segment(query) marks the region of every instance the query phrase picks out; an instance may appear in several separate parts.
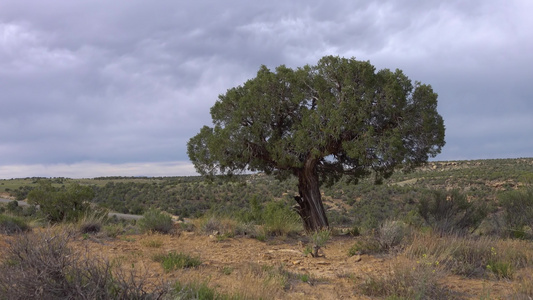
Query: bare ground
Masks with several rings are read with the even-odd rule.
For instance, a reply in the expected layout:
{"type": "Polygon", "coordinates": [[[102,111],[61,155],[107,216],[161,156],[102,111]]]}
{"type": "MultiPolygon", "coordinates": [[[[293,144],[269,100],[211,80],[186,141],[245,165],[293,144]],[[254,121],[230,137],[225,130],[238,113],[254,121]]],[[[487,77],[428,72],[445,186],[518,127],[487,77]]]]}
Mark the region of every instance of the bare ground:
{"type": "MultiPolygon", "coordinates": [[[[73,243],[77,249],[88,249],[95,255],[104,257],[127,269],[133,269],[148,280],[155,283],[179,281],[183,283],[192,282],[206,282],[220,293],[235,294],[255,299],[260,297],[266,299],[376,299],[361,294],[359,287],[372,274],[385,274],[391,270],[391,265],[403,256],[375,255],[348,256],[348,250],[353,245],[355,237],[337,236],[332,238],[323,252],[325,256],[317,258],[303,256],[305,237],[297,238],[278,238],[263,242],[246,237],[224,238],[204,235],[192,232],[183,232],[178,235],[128,235],[113,239],[79,237],[73,243]],[[200,267],[165,272],[159,263],[153,261],[153,255],[161,253],[173,252],[184,253],[201,258],[202,263],[200,267]],[[280,271],[289,274],[288,280],[284,280],[278,275],[280,271]]],[[[447,275],[440,283],[454,294],[455,298],[464,299],[508,299],[517,286],[512,281],[463,278],[459,276],[447,275]]],[[[5,236],[0,236],[0,247],[5,247],[5,236]]]]}

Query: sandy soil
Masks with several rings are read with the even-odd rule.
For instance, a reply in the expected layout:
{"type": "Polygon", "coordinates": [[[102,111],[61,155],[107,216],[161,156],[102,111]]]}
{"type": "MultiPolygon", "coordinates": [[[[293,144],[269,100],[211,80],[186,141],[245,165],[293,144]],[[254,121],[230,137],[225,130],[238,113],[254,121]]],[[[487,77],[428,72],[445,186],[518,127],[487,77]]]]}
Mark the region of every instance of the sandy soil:
{"type": "MultiPolygon", "coordinates": [[[[354,242],[354,237],[338,236],[331,239],[324,251],[325,257],[315,258],[303,255],[305,237],[297,238],[276,239],[264,242],[249,238],[220,238],[189,232],[183,232],[179,235],[140,235],[122,236],[116,239],[80,238],[75,242],[76,247],[88,248],[93,253],[107,258],[129,269],[133,268],[153,282],[189,282],[193,281],[206,282],[218,291],[226,293],[238,293],[254,298],[266,295],[274,299],[374,299],[363,295],[358,290],[358,286],[368,278],[368,274],[385,274],[390,271],[391,264],[399,259],[391,255],[365,255],[349,257],[347,253],[354,242]],[[200,258],[203,264],[197,268],[165,272],[159,264],[153,261],[153,255],[160,253],[167,253],[172,251],[186,253],[200,258]],[[276,282],[276,277],[264,270],[286,270],[290,274],[288,282],[282,283],[276,282]]],[[[448,276],[443,279],[442,284],[452,290],[460,299],[479,299],[490,295],[490,299],[507,299],[513,288],[513,282],[482,279],[469,279],[456,276],[448,276]]]]}

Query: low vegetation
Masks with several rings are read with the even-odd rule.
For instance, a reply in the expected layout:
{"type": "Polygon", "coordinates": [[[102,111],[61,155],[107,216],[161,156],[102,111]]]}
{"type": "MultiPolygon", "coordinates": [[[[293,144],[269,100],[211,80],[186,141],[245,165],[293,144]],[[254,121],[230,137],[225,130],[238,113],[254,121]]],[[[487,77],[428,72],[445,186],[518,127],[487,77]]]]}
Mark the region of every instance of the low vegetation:
{"type": "MultiPolygon", "coordinates": [[[[343,180],[324,190],[325,205],[333,225],[327,230],[306,234],[296,212],[291,209],[293,191],[287,182],[278,183],[272,176],[247,175],[230,182],[217,179],[209,183],[197,178],[102,178],[84,181],[31,179],[19,180],[20,188],[5,180],[7,190],[27,191],[33,205],[24,206],[15,200],[0,206],[0,299],[55,298],[84,298],[115,299],[120,298],[163,299],[237,299],[282,298],[301,284],[320,286],[325,280],[314,275],[311,266],[328,266],[329,252],[328,246],[339,241],[346,245],[343,259],[355,261],[375,257],[386,261],[389,267],[379,272],[353,274],[339,271],[337,278],[357,296],[397,299],[464,299],[464,295],[445,283],[453,277],[487,283],[487,289],[478,298],[490,298],[490,285],[508,286],[506,292],[498,291],[498,297],[513,299],[533,298],[533,222],[533,159],[433,163],[410,174],[396,174],[385,184],[376,186],[366,180],[352,186],[343,180]],[[212,259],[178,248],[169,248],[169,239],[202,238],[204,248],[215,243],[233,252],[243,238],[262,245],[284,245],[277,248],[300,245],[293,258],[284,260],[282,264],[211,265],[212,259]],[[176,276],[171,283],[156,282],[129,264],[127,254],[110,259],[91,252],[89,245],[125,244],[133,256],[143,249],[150,264],[171,275],[195,272],[202,275],[190,278],[176,276]],[[112,197],[121,203],[122,211],[144,213],[138,221],[126,221],[106,216],[112,197]],[[225,289],[202,277],[209,270],[236,280],[231,289],[225,289]],[[117,186],[131,188],[124,194],[118,193],[117,186]],[[188,201],[179,193],[190,190],[188,201]],[[171,201],[178,200],[185,207],[178,207],[171,201]],[[147,202],[145,192],[154,200],[147,202]],[[86,196],[72,197],[77,192],[86,196]]],[[[277,249],[257,257],[275,257],[277,249]]]]}
{"type": "Polygon", "coordinates": [[[110,262],[102,258],[92,255],[87,251],[79,251],[68,245],[74,233],[59,229],[22,235],[11,241],[9,246],[4,250],[0,267],[0,299],[156,299],[169,292],[164,286],[146,286],[144,281],[138,279],[138,274],[125,272],[118,268],[114,268],[110,262]]]}
{"type": "Polygon", "coordinates": [[[160,254],[154,255],[153,260],[160,263],[165,271],[168,272],[178,269],[197,267],[197,266],[201,265],[201,260],[196,257],[191,257],[190,255],[183,253],[170,252],[166,254],[160,254]]]}

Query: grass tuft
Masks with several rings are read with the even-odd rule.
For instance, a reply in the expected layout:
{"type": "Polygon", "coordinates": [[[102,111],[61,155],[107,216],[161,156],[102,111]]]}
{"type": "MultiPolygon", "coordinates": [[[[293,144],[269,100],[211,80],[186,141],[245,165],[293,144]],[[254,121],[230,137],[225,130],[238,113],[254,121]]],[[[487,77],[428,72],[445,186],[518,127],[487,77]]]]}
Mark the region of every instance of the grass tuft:
{"type": "Polygon", "coordinates": [[[165,271],[168,272],[179,269],[198,267],[202,263],[200,259],[196,257],[192,257],[188,254],[172,252],[170,252],[166,254],[158,254],[153,257],[153,261],[159,262],[165,271]]]}

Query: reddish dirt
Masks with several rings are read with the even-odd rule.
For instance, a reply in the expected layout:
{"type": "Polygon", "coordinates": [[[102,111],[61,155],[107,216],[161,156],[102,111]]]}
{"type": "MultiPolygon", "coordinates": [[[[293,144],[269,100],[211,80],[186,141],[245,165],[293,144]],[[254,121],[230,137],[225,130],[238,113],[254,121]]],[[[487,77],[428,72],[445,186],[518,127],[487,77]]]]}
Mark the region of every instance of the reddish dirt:
{"type": "MultiPolygon", "coordinates": [[[[80,238],[76,241],[77,247],[87,247],[94,253],[116,262],[127,268],[134,268],[154,282],[188,282],[195,281],[206,282],[220,292],[227,293],[237,293],[254,298],[261,296],[276,299],[375,299],[362,295],[357,288],[368,278],[368,274],[385,274],[390,271],[391,265],[398,259],[391,255],[378,256],[368,255],[348,257],[348,251],[354,242],[354,237],[338,236],[331,239],[323,251],[326,256],[317,258],[303,255],[305,245],[297,239],[285,239],[279,238],[265,242],[247,238],[220,238],[189,232],[184,232],[179,235],[132,235],[110,240],[92,238],[87,240],[80,238]],[[197,268],[165,272],[159,264],[153,261],[152,257],[159,253],[167,253],[172,251],[186,253],[200,258],[203,264],[197,268]],[[290,273],[289,280],[284,286],[262,270],[268,268],[275,269],[280,268],[290,273]]],[[[461,299],[479,299],[490,295],[490,299],[507,299],[515,286],[512,281],[462,278],[458,276],[446,276],[441,283],[458,294],[461,299]]]]}

